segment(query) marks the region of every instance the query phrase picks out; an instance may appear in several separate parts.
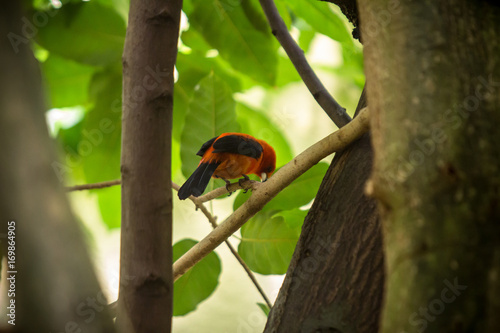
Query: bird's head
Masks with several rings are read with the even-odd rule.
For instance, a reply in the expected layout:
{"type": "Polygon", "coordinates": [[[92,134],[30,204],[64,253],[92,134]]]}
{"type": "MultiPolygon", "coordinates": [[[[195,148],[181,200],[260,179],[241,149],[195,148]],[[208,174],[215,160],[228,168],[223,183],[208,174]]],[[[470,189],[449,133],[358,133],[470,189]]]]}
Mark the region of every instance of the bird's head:
{"type": "Polygon", "coordinates": [[[271,176],[275,170],[276,166],[276,155],[274,149],[266,142],[260,139],[259,142],[263,148],[263,154],[258,172],[255,173],[260,177],[263,182],[267,180],[271,176]]]}

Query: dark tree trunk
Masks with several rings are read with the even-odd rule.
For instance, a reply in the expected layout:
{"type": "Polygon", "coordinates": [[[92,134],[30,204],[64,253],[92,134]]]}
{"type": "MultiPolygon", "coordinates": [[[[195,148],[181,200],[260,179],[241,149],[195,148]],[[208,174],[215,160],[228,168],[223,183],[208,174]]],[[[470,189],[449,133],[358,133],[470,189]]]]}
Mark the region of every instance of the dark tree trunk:
{"type": "Polygon", "coordinates": [[[9,279],[9,306],[14,306],[14,312],[7,308],[8,314],[16,314],[3,319],[14,320],[15,326],[8,326],[17,332],[60,332],[73,331],[99,333],[114,331],[113,324],[106,309],[107,302],[100,289],[78,225],[70,210],[69,204],[53,168],[58,163],[54,147],[49,137],[44,115],[45,109],[42,95],[40,74],[37,62],[32,53],[29,43],[16,43],[22,38],[21,25],[24,14],[21,10],[22,1],[2,1],[0,11],[0,123],[0,136],[2,160],[0,167],[0,229],[2,250],[6,251],[9,240],[9,256],[15,255],[15,262],[8,265],[9,273],[1,279],[9,279]]]}
{"type": "Polygon", "coordinates": [[[374,191],[382,209],[387,270],[387,292],[382,326],[384,332],[500,332],[500,156],[500,8],[491,1],[469,1],[461,0],[388,2],[384,1],[360,0],[361,30],[365,46],[367,89],[372,115],[372,133],[375,152],[373,177],[374,191]]]}
{"type": "MultiPolygon", "coordinates": [[[[322,183],[315,201],[304,223],[303,229],[284,282],[266,325],[265,332],[376,332],[378,327],[383,293],[384,273],[381,232],[375,201],[364,195],[365,183],[371,171],[372,155],[369,135],[365,135],[344,151],[336,155],[322,183]]],[[[358,106],[358,110],[367,105],[363,93],[358,106]]]]}
{"type": "Polygon", "coordinates": [[[131,0],[128,25],[123,58],[123,102],[122,173],[122,209],[120,289],[117,322],[121,332],[170,332],[171,326],[173,288],[172,271],[172,199],[170,163],[171,159],[171,140],[173,97],[173,74],[177,51],[180,17],[182,0],[163,1],[159,0],[149,1],[131,0]]]}

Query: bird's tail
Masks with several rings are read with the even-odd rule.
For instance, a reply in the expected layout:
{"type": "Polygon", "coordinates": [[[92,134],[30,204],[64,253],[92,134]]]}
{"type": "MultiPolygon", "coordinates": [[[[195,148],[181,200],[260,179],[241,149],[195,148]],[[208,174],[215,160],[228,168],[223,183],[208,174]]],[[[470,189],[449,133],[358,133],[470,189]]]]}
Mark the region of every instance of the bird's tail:
{"type": "Polygon", "coordinates": [[[211,162],[209,163],[201,163],[198,167],[193,173],[186,181],[181,187],[178,192],[178,196],[181,201],[187,198],[191,195],[197,197],[201,195],[205,190],[213,174],[221,162],[211,162]]]}

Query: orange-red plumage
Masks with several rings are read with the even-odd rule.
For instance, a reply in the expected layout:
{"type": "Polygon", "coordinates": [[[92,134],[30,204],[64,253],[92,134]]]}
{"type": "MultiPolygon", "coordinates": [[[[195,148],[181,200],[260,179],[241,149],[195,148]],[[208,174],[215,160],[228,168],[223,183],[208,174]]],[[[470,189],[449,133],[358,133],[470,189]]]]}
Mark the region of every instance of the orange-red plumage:
{"type": "Polygon", "coordinates": [[[265,181],[275,170],[276,157],[274,149],[266,142],[255,138],[247,134],[237,133],[225,133],[206,142],[197,153],[197,155],[203,156],[197,168],[180,189],[178,195],[181,200],[185,199],[191,195],[198,196],[202,194],[208,184],[211,177],[221,178],[225,180],[243,177],[250,174],[255,174],[265,181]]]}

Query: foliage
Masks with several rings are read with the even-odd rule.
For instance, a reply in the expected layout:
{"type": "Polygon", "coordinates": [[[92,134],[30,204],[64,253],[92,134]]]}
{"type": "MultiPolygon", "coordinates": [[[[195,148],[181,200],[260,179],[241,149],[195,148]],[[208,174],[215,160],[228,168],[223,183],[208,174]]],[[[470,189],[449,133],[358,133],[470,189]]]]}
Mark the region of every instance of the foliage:
{"type": "MultiPolygon", "coordinates": [[[[174,119],[172,153],[172,176],[181,183],[196,167],[199,160],[195,154],[203,142],[223,132],[241,131],[266,140],[276,148],[278,168],[288,162],[296,152],[291,145],[293,134],[280,127],[281,119],[267,109],[270,100],[281,91],[300,82],[300,78],[272,34],[257,0],[186,0],[183,7],[188,22],[182,32],[176,68],[178,73],[174,94],[174,119]],[[251,91],[263,91],[265,96],[259,106],[241,97],[251,91]]],[[[68,184],[98,182],[120,178],[121,94],[121,58],[126,28],[128,0],[63,1],[61,8],[54,9],[49,1],[35,0],[32,10],[49,13],[47,22],[36,26],[33,47],[39,60],[47,93],[48,108],[80,108],[81,118],[73,124],[60,126],[56,138],[61,154],[61,167],[56,171],[68,184]]],[[[263,274],[285,274],[308,209],[303,207],[313,200],[327,167],[327,163],[320,163],[290,185],[242,228],[238,251],[253,271],[263,274]]],[[[298,34],[298,42],[306,52],[312,49],[317,36],[324,35],[340,43],[343,66],[324,66],[320,69],[343,80],[342,89],[355,88],[357,92],[363,83],[361,52],[351,38],[344,19],[326,3],[309,0],[276,0],[278,9],[289,27],[298,34]]],[[[192,310],[215,290],[221,269],[220,261],[214,253],[205,259],[175,284],[175,315],[184,315],[192,310]]],[[[108,229],[120,228],[120,188],[90,191],[96,198],[97,208],[108,229]]],[[[184,240],[173,246],[175,258],[195,244],[195,240],[184,240]]],[[[250,195],[241,193],[228,199],[237,208],[250,195]]]]}
{"type": "MultiPolygon", "coordinates": [[[[174,283],[174,304],[173,315],[176,316],[184,315],[196,309],[197,305],[212,294],[218,284],[219,276],[221,272],[221,265],[220,260],[216,253],[213,252],[204,258],[190,270],[174,283]]],[[[173,260],[175,261],[198,242],[190,239],[184,239],[173,245],[173,260]]]]}

